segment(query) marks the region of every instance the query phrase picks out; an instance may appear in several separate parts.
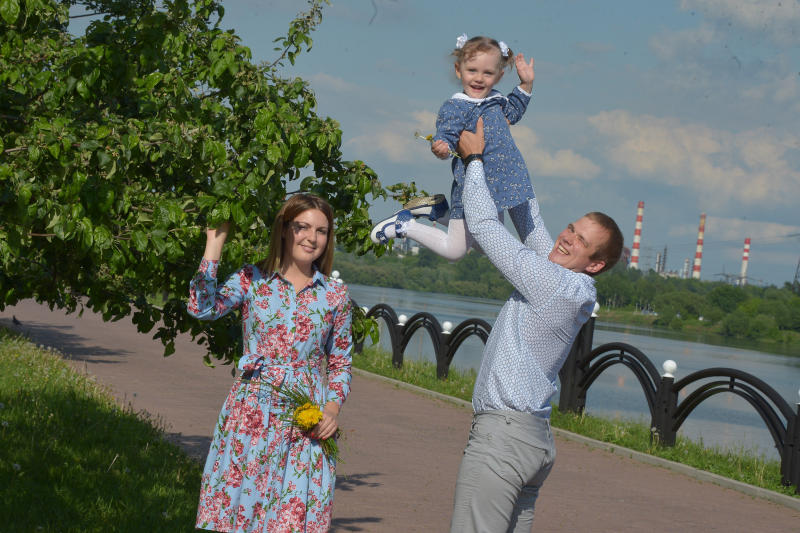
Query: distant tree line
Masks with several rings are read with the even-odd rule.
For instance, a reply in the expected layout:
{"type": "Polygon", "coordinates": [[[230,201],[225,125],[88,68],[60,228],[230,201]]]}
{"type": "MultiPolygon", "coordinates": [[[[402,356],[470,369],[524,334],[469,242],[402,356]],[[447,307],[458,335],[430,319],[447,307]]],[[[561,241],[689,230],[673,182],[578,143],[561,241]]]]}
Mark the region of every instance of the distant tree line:
{"type": "Polygon", "coordinates": [[[631,309],[645,313],[650,312],[657,314],[653,324],[679,329],[690,323],[699,323],[725,336],[755,339],[789,340],[785,332],[800,332],[800,298],[788,282],[781,288],[773,286],[735,286],[721,281],[712,282],[689,279],[665,278],[653,271],[643,272],[619,266],[596,279],[599,304],[611,308],[631,309]]]}
{"type": "MultiPolygon", "coordinates": [[[[726,283],[662,277],[653,271],[643,272],[619,265],[597,278],[598,303],[605,308],[652,316],[654,325],[680,330],[687,326],[698,327],[730,337],[788,342],[800,339],[800,298],[788,282],[783,287],[735,286],[726,283]]],[[[357,256],[340,252],[336,256],[335,266],[348,283],[505,300],[513,289],[486,257],[473,251],[459,261],[451,263],[422,248],[418,255],[357,256]]]]}
{"type": "Polygon", "coordinates": [[[434,292],[502,300],[507,298],[513,288],[489,261],[485,256],[473,251],[460,260],[452,263],[425,249],[421,249],[418,255],[387,254],[377,259],[374,255],[357,256],[337,251],[334,266],[341,274],[346,283],[395,288],[427,292],[434,292]]]}

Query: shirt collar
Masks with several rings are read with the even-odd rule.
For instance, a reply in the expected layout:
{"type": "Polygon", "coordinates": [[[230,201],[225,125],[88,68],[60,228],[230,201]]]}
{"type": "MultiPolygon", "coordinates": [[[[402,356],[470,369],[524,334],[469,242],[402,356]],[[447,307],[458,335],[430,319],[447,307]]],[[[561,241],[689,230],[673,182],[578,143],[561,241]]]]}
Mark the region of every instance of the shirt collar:
{"type": "MultiPolygon", "coordinates": [[[[320,285],[324,288],[328,289],[328,277],[321,273],[318,269],[316,265],[312,265],[314,272],[311,279],[312,281],[311,285],[320,285]]],[[[289,282],[276,270],[268,277],[269,281],[273,281],[276,277],[287,283],[289,282]]]]}
{"type": "Polygon", "coordinates": [[[496,98],[502,98],[502,94],[498,91],[493,88],[488,96],[484,98],[473,98],[468,96],[462,92],[456,93],[452,96],[452,99],[463,100],[472,103],[480,103],[496,98]]]}

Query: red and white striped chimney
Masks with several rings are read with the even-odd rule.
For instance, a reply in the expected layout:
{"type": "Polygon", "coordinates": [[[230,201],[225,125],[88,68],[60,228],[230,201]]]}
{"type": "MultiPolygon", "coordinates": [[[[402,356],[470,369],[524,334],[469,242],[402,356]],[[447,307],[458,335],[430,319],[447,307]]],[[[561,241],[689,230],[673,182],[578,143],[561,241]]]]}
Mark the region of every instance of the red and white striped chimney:
{"type": "Polygon", "coordinates": [[[644,203],[643,201],[638,201],[637,212],[634,236],[631,255],[630,268],[637,269],[639,268],[639,262],[640,246],[644,203]]]}
{"type": "Polygon", "coordinates": [[[706,214],[702,213],[700,217],[700,223],[698,233],[696,252],[694,262],[692,274],[692,278],[696,279],[700,279],[702,256],[704,234],[706,214]]]}
{"type": "Polygon", "coordinates": [[[740,278],[739,283],[742,286],[746,285],[746,277],[749,260],[751,239],[749,238],[745,238],[744,245],[740,278]]]}

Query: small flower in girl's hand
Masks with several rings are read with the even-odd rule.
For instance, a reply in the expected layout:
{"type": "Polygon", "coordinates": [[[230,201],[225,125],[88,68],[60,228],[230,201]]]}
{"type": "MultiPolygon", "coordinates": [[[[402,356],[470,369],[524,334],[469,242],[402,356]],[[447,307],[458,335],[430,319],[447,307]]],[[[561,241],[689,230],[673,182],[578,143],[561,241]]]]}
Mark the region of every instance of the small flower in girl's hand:
{"type": "MultiPolygon", "coordinates": [[[[423,136],[419,131],[415,131],[414,136],[420,139],[427,141],[433,145],[433,136],[434,135],[430,134],[423,136]]],[[[454,157],[458,158],[460,157],[457,153],[453,151],[448,149],[448,155],[454,157]]],[[[447,157],[443,153],[438,157],[445,158],[447,157]]]]}

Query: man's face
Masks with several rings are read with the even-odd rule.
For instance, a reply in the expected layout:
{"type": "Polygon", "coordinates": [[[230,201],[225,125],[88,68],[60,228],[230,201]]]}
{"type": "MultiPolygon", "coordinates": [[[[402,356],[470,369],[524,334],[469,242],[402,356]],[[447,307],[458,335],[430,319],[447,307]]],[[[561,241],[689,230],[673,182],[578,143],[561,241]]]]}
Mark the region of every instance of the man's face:
{"type": "Polygon", "coordinates": [[[548,257],[550,261],[575,272],[591,274],[599,271],[605,266],[605,262],[592,260],[591,257],[610,236],[609,232],[599,224],[584,216],[575,222],[568,225],[557,237],[553,248],[548,257]]]}

